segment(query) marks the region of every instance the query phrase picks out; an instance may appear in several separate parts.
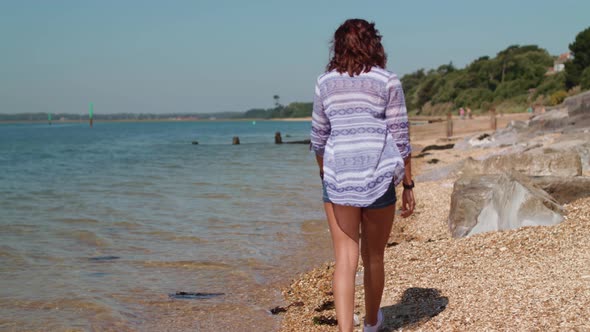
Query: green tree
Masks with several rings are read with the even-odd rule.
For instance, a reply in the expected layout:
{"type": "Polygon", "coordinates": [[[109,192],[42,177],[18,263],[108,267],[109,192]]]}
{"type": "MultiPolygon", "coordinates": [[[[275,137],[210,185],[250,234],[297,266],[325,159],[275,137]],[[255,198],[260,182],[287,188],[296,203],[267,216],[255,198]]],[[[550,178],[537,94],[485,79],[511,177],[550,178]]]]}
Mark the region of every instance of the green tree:
{"type": "Polygon", "coordinates": [[[418,110],[422,112],[440,112],[453,107],[467,106],[473,108],[485,107],[482,105],[500,104],[526,106],[530,98],[534,97],[531,92],[537,90],[540,95],[549,96],[557,91],[565,90],[564,81],[565,74],[561,73],[554,75],[546,76],[547,69],[553,65],[553,57],[545,50],[535,45],[511,45],[492,58],[486,56],[478,58],[463,69],[455,68],[452,63],[426,71],[422,69],[413,73],[404,75],[401,79],[406,97],[406,104],[409,110],[418,110]]]}
{"type": "Polygon", "coordinates": [[[590,90],[590,67],[589,65],[582,73],[580,79],[580,84],[582,89],[585,90],[590,90]]]}
{"type": "Polygon", "coordinates": [[[450,64],[444,65],[442,65],[437,68],[437,72],[440,74],[447,74],[452,72],[456,70],[455,66],[453,65],[452,61],[448,63],[450,64]]]}
{"type": "Polygon", "coordinates": [[[404,75],[400,80],[402,84],[405,96],[406,101],[406,105],[409,110],[412,110],[417,108],[416,104],[417,96],[416,92],[423,80],[426,75],[424,69],[420,69],[412,73],[404,75]]]}
{"type": "Polygon", "coordinates": [[[549,99],[549,104],[552,106],[554,106],[562,103],[564,99],[568,96],[567,92],[563,90],[559,91],[557,91],[552,94],[549,99]]]}
{"type": "Polygon", "coordinates": [[[465,89],[459,94],[455,100],[455,104],[459,107],[481,108],[484,102],[491,102],[493,99],[493,93],[489,89],[481,88],[465,89]]]}
{"type": "Polygon", "coordinates": [[[511,45],[506,49],[498,53],[497,58],[498,62],[501,64],[501,68],[500,83],[503,83],[505,79],[506,71],[507,70],[508,70],[515,65],[514,56],[515,50],[518,50],[519,46],[517,45],[511,45]]]}
{"type": "Polygon", "coordinates": [[[247,111],[246,111],[244,115],[245,118],[263,118],[261,119],[269,118],[270,116],[269,112],[267,110],[263,109],[252,109],[247,111]]]}
{"type": "Polygon", "coordinates": [[[573,60],[565,64],[566,78],[566,85],[568,89],[580,84],[582,73],[586,68],[590,66],[590,27],[582,31],[576,36],[575,41],[568,46],[574,56],[573,60]]]}
{"type": "Polygon", "coordinates": [[[276,108],[280,108],[282,105],[280,103],[280,96],[278,95],[274,95],[273,98],[275,102],[275,106],[276,108]]]}
{"type": "Polygon", "coordinates": [[[552,94],[557,91],[564,90],[566,89],[565,80],[565,72],[560,72],[553,75],[549,75],[544,77],[542,81],[536,89],[534,96],[535,98],[540,95],[544,95],[548,96],[552,94]]]}
{"type": "Polygon", "coordinates": [[[291,117],[297,118],[300,117],[308,117],[312,116],[312,110],[313,104],[308,102],[309,103],[305,103],[295,102],[290,104],[285,108],[289,108],[292,109],[292,113],[291,117]]]}
{"type": "Polygon", "coordinates": [[[441,76],[441,78],[437,80],[435,87],[436,93],[432,98],[432,102],[436,104],[443,103],[453,103],[457,97],[460,90],[456,87],[460,77],[465,76],[465,71],[453,70],[451,71],[447,71],[445,75],[441,76]]]}
{"type": "Polygon", "coordinates": [[[436,87],[437,77],[433,75],[427,75],[429,76],[425,81],[425,82],[421,84],[417,91],[416,107],[421,110],[424,105],[425,104],[432,99],[432,98],[436,93],[436,87]]]}

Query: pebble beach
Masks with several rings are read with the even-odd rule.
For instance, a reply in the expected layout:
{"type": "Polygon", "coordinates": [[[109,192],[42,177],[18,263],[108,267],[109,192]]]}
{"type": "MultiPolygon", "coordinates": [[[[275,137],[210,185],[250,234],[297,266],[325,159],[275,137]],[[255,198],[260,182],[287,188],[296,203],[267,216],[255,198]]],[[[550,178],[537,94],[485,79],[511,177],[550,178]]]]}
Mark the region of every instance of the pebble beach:
{"type": "MultiPolygon", "coordinates": [[[[415,194],[417,205],[414,215],[405,219],[399,218],[395,221],[385,253],[386,282],[382,304],[385,318],[383,331],[590,331],[590,224],[590,198],[579,199],[565,205],[565,220],[558,225],[547,227],[526,227],[514,230],[484,233],[465,238],[455,239],[451,237],[447,222],[455,177],[449,177],[438,181],[416,182],[415,194]]],[[[282,290],[287,305],[280,331],[336,331],[335,314],[331,289],[333,262],[328,262],[296,278],[282,290]]],[[[445,122],[437,122],[411,128],[414,155],[427,145],[456,141],[474,133],[490,133],[488,117],[483,116],[468,120],[456,119],[454,136],[448,141],[445,137],[445,122]]],[[[451,149],[431,152],[426,158],[413,158],[413,170],[416,175],[471,157],[475,158],[494,153],[494,149],[459,151],[451,149]]],[[[362,262],[358,269],[355,306],[357,315],[362,323],[363,314],[362,262]]],[[[503,128],[512,120],[527,120],[530,114],[507,114],[498,118],[498,128],[503,128]]]]}

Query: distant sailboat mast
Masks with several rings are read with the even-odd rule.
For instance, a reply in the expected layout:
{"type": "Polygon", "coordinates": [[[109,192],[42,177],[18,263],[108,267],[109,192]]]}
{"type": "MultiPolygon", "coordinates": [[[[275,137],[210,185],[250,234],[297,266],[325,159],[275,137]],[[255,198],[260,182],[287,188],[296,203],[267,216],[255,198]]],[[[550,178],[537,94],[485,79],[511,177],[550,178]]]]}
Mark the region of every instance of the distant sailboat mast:
{"type": "Polygon", "coordinates": [[[90,103],[89,106],[89,124],[92,129],[93,126],[93,103],[90,103]]]}

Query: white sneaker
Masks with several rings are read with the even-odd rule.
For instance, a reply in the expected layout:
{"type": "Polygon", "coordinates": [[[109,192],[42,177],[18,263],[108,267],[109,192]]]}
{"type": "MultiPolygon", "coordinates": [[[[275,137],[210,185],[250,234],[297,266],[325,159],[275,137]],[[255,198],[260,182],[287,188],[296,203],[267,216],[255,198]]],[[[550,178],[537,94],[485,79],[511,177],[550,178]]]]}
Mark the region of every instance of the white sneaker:
{"type": "Polygon", "coordinates": [[[377,332],[380,328],[383,322],[383,314],[381,309],[379,309],[378,314],[378,320],[376,324],[372,326],[368,325],[365,324],[363,328],[363,332],[377,332]]]}

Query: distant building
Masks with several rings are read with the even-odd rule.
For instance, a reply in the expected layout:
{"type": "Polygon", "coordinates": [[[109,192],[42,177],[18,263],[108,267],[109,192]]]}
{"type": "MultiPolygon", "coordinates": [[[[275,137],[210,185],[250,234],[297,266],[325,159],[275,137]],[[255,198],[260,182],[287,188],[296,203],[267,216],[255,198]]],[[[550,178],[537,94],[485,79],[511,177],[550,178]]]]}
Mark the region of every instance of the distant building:
{"type": "Polygon", "coordinates": [[[565,70],[565,63],[573,59],[573,57],[574,57],[572,52],[561,53],[554,61],[554,63],[553,67],[548,68],[548,69],[545,75],[552,75],[561,71],[565,70]]]}

